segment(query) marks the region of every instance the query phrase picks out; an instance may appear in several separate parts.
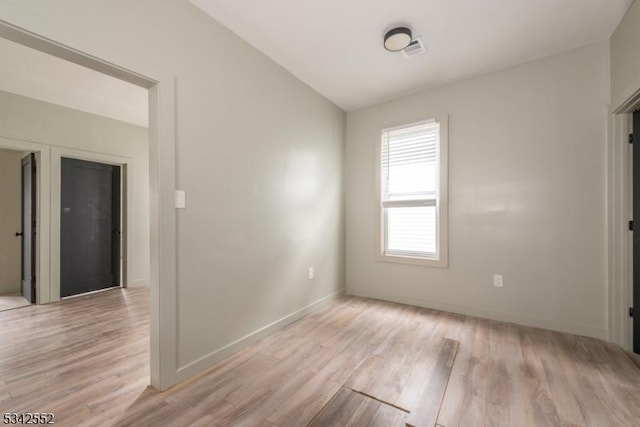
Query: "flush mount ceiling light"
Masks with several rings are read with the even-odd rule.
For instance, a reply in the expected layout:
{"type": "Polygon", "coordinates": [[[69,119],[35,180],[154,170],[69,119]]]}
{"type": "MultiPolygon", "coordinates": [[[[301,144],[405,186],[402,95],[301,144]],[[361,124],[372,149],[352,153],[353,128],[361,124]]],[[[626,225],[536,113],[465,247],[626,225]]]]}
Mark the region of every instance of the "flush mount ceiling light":
{"type": "Polygon", "coordinates": [[[404,49],[411,43],[412,39],[412,35],[411,30],[405,27],[397,27],[390,30],[385,34],[384,39],[384,46],[386,50],[393,51],[400,51],[404,49]]]}

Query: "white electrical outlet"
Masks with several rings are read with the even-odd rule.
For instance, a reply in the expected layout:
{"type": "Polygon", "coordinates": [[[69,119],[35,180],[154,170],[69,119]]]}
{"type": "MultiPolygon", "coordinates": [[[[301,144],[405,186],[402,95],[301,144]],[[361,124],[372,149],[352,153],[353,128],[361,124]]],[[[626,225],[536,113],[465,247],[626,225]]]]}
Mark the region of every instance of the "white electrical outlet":
{"type": "Polygon", "coordinates": [[[308,279],[310,280],[314,279],[315,275],[314,273],[314,269],[313,267],[309,267],[308,270],[308,279]]]}
{"type": "Polygon", "coordinates": [[[494,274],[493,277],[493,283],[495,287],[503,287],[503,276],[499,274],[494,274]]]}

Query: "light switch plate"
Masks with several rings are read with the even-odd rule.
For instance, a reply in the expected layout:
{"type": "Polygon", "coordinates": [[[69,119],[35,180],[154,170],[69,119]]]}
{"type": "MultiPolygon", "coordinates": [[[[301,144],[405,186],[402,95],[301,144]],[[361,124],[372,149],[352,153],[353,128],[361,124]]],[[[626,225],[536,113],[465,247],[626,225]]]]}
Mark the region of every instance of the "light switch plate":
{"type": "Polygon", "coordinates": [[[186,195],[184,190],[175,190],[175,208],[182,209],[186,208],[186,195]]]}
{"type": "Polygon", "coordinates": [[[501,274],[494,274],[493,279],[493,283],[495,287],[502,287],[504,286],[503,277],[501,274]]]}

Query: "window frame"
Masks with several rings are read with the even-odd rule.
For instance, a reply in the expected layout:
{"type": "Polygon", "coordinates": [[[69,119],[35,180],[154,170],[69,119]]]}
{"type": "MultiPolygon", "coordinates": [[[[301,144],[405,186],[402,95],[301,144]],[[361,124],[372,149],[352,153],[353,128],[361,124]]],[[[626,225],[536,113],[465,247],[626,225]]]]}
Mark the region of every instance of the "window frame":
{"type": "Polygon", "coordinates": [[[376,239],[375,257],[377,261],[417,265],[423,266],[444,268],[448,268],[448,115],[440,114],[421,120],[380,128],[376,136],[377,140],[375,145],[376,155],[375,172],[376,198],[375,203],[376,219],[375,241],[376,239]],[[420,256],[416,254],[410,254],[386,253],[385,217],[386,213],[383,203],[383,189],[381,180],[382,174],[382,137],[384,132],[434,122],[439,124],[439,140],[437,145],[438,189],[436,200],[436,256],[420,256]]]}

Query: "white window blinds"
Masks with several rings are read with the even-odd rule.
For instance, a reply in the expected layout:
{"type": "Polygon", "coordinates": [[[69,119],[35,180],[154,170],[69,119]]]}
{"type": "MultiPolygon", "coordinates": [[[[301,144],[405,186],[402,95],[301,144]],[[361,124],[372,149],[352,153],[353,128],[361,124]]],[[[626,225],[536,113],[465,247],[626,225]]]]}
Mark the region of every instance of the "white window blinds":
{"type": "Polygon", "coordinates": [[[434,121],[428,121],[382,131],[381,152],[381,206],[383,210],[384,238],[384,250],[386,254],[425,257],[437,255],[438,250],[437,246],[438,164],[439,125],[434,121]]]}

